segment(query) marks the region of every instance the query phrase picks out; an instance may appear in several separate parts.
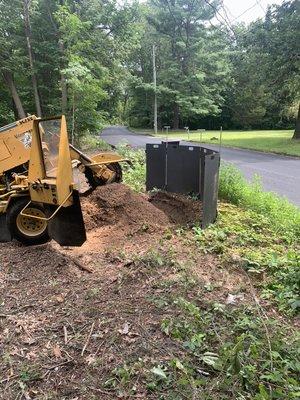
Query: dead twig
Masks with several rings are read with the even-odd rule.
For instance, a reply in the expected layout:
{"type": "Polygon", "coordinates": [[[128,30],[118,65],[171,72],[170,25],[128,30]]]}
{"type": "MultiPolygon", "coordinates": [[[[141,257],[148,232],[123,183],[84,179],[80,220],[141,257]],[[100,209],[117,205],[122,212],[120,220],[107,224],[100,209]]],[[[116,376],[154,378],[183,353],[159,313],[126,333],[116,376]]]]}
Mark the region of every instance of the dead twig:
{"type": "Polygon", "coordinates": [[[270,362],[271,371],[273,371],[273,365],[272,348],[269,330],[266,323],[265,324],[265,320],[268,320],[268,317],[263,308],[260,304],[258,299],[257,298],[254,287],[249,276],[246,271],[242,269],[242,271],[246,277],[249,283],[250,291],[256,306],[259,315],[263,325],[265,332],[269,350],[270,362]]]}
{"type": "Polygon", "coordinates": [[[26,304],[28,305],[24,305],[14,310],[11,310],[11,314],[15,314],[19,312],[27,309],[30,308],[34,307],[34,305],[32,304],[26,304]]]}
{"type": "Polygon", "coordinates": [[[0,381],[0,384],[7,382],[18,377],[18,375],[13,375],[11,376],[10,376],[0,381]]]}
{"type": "Polygon", "coordinates": [[[44,366],[42,367],[47,370],[46,371],[42,376],[41,379],[43,379],[47,376],[49,372],[55,369],[70,363],[74,361],[72,360],[67,360],[65,361],[64,361],[58,364],[51,366],[44,366]]]}
{"type": "MultiPolygon", "coordinates": [[[[273,373],[274,367],[273,362],[272,347],[269,330],[265,320],[268,320],[268,317],[256,296],[255,290],[251,280],[248,274],[244,269],[240,268],[242,272],[247,279],[249,284],[250,290],[250,292],[253,298],[258,314],[263,325],[265,331],[265,335],[267,340],[269,353],[270,361],[270,368],[273,373]]],[[[272,394],[272,388],[269,382],[268,386],[271,394],[272,394]]]]}
{"type": "Polygon", "coordinates": [[[89,388],[94,391],[98,392],[102,394],[108,395],[112,395],[113,392],[105,391],[106,390],[101,390],[101,389],[90,386],[89,388]]]}
{"type": "Polygon", "coordinates": [[[95,351],[94,356],[97,356],[101,348],[106,341],[107,340],[103,340],[100,344],[96,350],[96,353],[95,351]]]}
{"type": "Polygon", "coordinates": [[[81,356],[83,356],[86,349],[89,343],[92,333],[94,328],[95,322],[93,322],[88,336],[84,346],[81,353],[81,356]]]}
{"type": "Polygon", "coordinates": [[[64,343],[67,344],[68,342],[68,334],[66,326],[63,326],[64,338],[64,343]]]}

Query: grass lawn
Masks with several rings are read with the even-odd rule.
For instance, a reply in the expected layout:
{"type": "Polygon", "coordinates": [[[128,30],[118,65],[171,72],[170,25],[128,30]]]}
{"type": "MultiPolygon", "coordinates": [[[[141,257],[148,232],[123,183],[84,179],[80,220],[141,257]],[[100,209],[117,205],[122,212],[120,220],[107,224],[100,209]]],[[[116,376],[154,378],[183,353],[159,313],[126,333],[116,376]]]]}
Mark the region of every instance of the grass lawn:
{"type": "MultiPolygon", "coordinates": [[[[277,153],[295,156],[300,156],[300,141],[296,141],[292,140],[293,132],[292,130],[266,130],[262,131],[223,131],[222,146],[235,147],[277,153]]],[[[174,131],[169,134],[169,138],[178,138],[198,142],[200,141],[200,132],[196,131],[191,131],[189,137],[185,131],[174,131]]],[[[219,144],[220,131],[205,131],[202,135],[202,143],[219,144]],[[217,138],[217,140],[210,140],[213,138],[217,138]]],[[[156,136],[165,137],[165,132],[161,132],[156,136]]],[[[150,133],[150,131],[144,131],[150,133]]]]}

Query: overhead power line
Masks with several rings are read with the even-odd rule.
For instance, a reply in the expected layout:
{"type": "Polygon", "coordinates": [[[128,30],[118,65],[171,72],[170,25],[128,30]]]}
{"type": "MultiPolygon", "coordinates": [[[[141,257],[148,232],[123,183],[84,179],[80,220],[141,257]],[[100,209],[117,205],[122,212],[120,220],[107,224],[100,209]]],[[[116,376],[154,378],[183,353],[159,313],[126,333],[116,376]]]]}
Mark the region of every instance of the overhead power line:
{"type": "Polygon", "coordinates": [[[244,15],[254,8],[258,6],[261,8],[265,15],[266,11],[265,8],[262,6],[261,1],[262,0],[256,0],[254,4],[248,8],[239,15],[232,20],[231,23],[235,21],[240,18],[240,17],[244,15]]]}
{"type": "Polygon", "coordinates": [[[242,16],[244,15],[254,8],[257,7],[257,2],[254,3],[254,4],[247,9],[242,13],[233,19],[232,22],[236,21],[238,19],[242,16]]]}
{"type": "Polygon", "coordinates": [[[231,23],[228,22],[219,12],[217,8],[211,3],[207,0],[204,0],[206,4],[210,6],[214,11],[215,13],[215,17],[218,21],[218,22],[222,24],[222,21],[223,21],[229,30],[236,36],[235,32],[231,24],[231,23]],[[221,21],[220,22],[219,17],[223,20],[221,21]]]}
{"type": "Polygon", "coordinates": [[[266,11],[262,4],[261,0],[256,0],[257,5],[259,6],[264,13],[266,13],[266,11]]]}

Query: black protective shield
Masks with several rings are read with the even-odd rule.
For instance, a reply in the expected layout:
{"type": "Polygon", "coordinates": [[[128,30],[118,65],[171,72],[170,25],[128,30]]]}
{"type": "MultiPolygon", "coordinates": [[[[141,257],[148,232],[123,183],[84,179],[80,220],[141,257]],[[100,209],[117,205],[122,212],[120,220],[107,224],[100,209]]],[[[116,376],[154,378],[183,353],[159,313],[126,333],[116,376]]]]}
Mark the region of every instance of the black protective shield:
{"type": "Polygon", "coordinates": [[[200,148],[195,146],[190,146],[168,145],[167,152],[167,168],[166,189],[168,192],[189,194],[199,194],[201,189],[200,186],[200,171],[201,167],[200,156],[200,148]]]}
{"type": "Polygon", "coordinates": [[[153,190],[154,188],[159,189],[165,189],[166,161],[166,150],[164,144],[146,144],[146,191],[153,190]]]}
{"type": "Polygon", "coordinates": [[[54,218],[49,221],[48,226],[48,230],[50,238],[56,241],[59,245],[64,246],[81,246],[86,240],[86,233],[83,218],[80,202],[78,191],[74,190],[73,193],[73,205],[68,207],[62,207],[55,216],[54,218]]]}
{"type": "Polygon", "coordinates": [[[220,155],[217,153],[213,154],[207,154],[205,157],[205,165],[204,178],[203,189],[202,204],[203,202],[202,228],[206,228],[209,224],[214,223],[217,217],[218,188],[219,184],[219,177],[220,155]]]}
{"type": "Polygon", "coordinates": [[[151,190],[155,188],[171,192],[187,194],[195,194],[199,195],[202,203],[202,211],[199,210],[199,219],[202,212],[202,218],[201,225],[204,228],[215,221],[217,216],[218,184],[220,160],[220,156],[218,152],[201,146],[194,146],[180,145],[179,142],[163,142],[160,144],[146,144],[146,160],[147,164],[146,185],[147,190],[151,190]]]}
{"type": "Polygon", "coordinates": [[[0,214],[0,242],[10,242],[12,239],[10,232],[8,228],[6,218],[6,214],[0,214]]]}

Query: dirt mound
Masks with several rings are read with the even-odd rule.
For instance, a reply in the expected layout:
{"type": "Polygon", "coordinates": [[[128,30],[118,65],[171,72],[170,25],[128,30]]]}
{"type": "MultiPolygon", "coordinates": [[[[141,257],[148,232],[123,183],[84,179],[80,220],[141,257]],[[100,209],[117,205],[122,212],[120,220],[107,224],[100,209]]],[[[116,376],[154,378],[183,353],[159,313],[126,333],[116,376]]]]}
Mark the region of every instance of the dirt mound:
{"type": "Polygon", "coordinates": [[[149,230],[158,229],[169,224],[169,218],[164,212],[149,202],[147,196],[138,194],[134,192],[128,187],[122,184],[115,183],[97,188],[90,196],[82,201],[82,206],[85,223],[88,231],[101,227],[109,225],[121,225],[128,228],[128,231],[132,230],[149,230]]]}
{"type": "Polygon", "coordinates": [[[164,212],[171,222],[177,224],[187,224],[191,223],[200,222],[202,213],[202,206],[199,200],[190,198],[184,195],[172,193],[162,192],[157,192],[152,194],[149,200],[151,203],[153,205],[164,212]]]}

